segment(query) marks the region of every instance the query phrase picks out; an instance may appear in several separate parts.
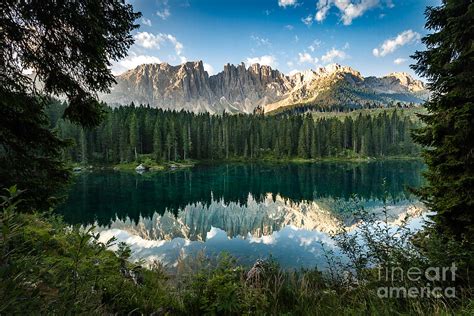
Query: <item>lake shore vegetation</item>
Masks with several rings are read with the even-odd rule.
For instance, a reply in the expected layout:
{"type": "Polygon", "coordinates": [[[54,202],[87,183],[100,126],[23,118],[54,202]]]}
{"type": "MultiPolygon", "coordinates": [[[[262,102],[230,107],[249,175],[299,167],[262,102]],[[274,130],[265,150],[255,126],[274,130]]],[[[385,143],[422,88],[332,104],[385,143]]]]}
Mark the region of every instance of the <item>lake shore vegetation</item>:
{"type": "Polygon", "coordinates": [[[147,159],[149,165],[156,164],[161,165],[179,162],[204,161],[210,162],[257,161],[306,162],[325,160],[355,160],[418,157],[421,149],[411,140],[411,129],[421,126],[411,113],[406,114],[403,110],[386,109],[373,115],[369,112],[361,113],[354,117],[348,116],[341,120],[336,117],[325,117],[314,120],[312,114],[287,116],[241,115],[221,115],[199,114],[156,109],[145,106],[129,106],[114,108],[106,108],[106,115],[103,123],[94,129],[85,129],[59,118],[65,105],[60,102],[53,102],[47,111],[51,120],[50,127],[65,139],[69,139],[74,144],[63,153],[66,160],[84,165],[93,164],[117,165],[121,167],[133,162],[140,163],[147,159]]]}
{"type": "Polygon", "coordinates": [[[426,104],[427,112],[419,114],[422,123],[398,112],[339,118],[321,117],[316,119],[311,115],[212,115],[165,111],[141,106],[108,108],[98,100],[98,93],[106,93],[115,80],[110,68],[111,62],[123,59],[134,40],[131,32],[139,26],[134,23],[141,15],[126,1],[45,1],[8,1],[2,3],[0,43],[2,48],[0,70],[0,187],[4,188],[0,208],[0,314],[149,314],[162,315],[219,314],[354,315],[364,314],[391,315],[473,315],[474,311],[472,280],[474,268],[473,179],[473,35],[474,5],[471,0],[443,0],[439,7],[428,8],[426,27],[431,33],[422,39],[428,50],[414,54],[417,63],[414,69],[429,80],[432,97],[426,104]],[[112,164],[148,163],[155,167],[197,160],[281,158],[285,159],[356,158],[418,155],[421,149],[427,166],[427,185],[417,192],[434,214],[423,231],[410,235],[404,230],[394,232],[362,212],[359,234],[349,234],[342,229],[335,237],[335,242],[350,260],[340,263],[328,252],[329,271],[308,270],[285,271],[270,259],[258,262],[252,267],[240,266],[231,256],[223,255],[219,258],[191,258],[178,264],[178,273],[169,273],[158,263],[145,269],[143,262],[130,262],[131,248],[112,239],[104,243],[94,230],[67,224],[52,212],[71,177],[67,162],[86,165],[94,162],[112,164]],[[431,281],[429,274],[414,281],[379,279],[380,268],[420,269],[454,267],[445,279],[431,281]],[[455,295],[385,297],[377,291],[388,286],[419,288],[422,284],[455,290],[455,295]],[[54,101],[52,95],[63,95],[67,103],[54,101]],[[27,68],[34,72],[33,78],[26,75],[27,68]],[[56,104],[60,111],[51,110],[51,104],[56,104]],[[414,142],[410,136],[415,131],[414,142]]]}
{"type": "MultiPolygon", "coordinates": [[[[335,313],[339,315],[367,314],[390,315],[394,313],[423,315],[446,314],[471,315],[474,311],[474,305],[471,292],[449,280],[433,284],[430,291],[436,286],[454,288],[457,295],[455,299],[430,295],[426,297],[381,297],[377,291],[386,287],[425,287],[426,280],[412,282],[404,279],[392,280],[380,279],[380,270],[392,267],[406,271],[411,268],[427,269],[431,263],[415,248],[406,244],[412,236],[403,232],[403,225],[397,230],[402,237],[396,240],[382,228],[373,231],[375,219],[360,209],[358,214],[365,222],[359,235],[348,234],[343,227],[333,237],[336,243],[351,260],[343,262],[328,249],[326,255],[329,267],[327,271],[312,269],[283,270],[271,257],[258,261],[252,266],[244,266],[225,252],[217,257],[209,257],[200,252],[194,256],[180,258],[175,271],[166,270],[158,261],[147,266],[141,261],[129,261],[131,252],[127,245],[112,239],[102,243],[92,228],[66,225],[59,216],[47,212],[29,214],[22,212],[22,192],[12,187],[2,195],[0,218],[0,265],[0,314],[34,313],[43,314],[121,314],[125,313],[171,315],[210,314],[243,315],[277,314],[300,315],[325,315],[335,313]],[[361,237],[369,247],[364,250],[354,241],[361,237]]],[[[433,254],[431,259],[440,258],[445,254],[433,254]]]]}

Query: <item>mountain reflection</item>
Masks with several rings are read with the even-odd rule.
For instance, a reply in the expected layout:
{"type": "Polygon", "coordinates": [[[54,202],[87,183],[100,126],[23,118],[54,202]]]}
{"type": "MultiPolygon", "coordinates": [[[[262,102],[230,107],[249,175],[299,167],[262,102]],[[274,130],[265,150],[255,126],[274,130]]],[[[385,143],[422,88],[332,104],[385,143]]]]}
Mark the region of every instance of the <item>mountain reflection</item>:
{"type": "MultiPolygon", "coordinates": [[[[155,219],[169,211],[162,219],[176,220],[173,215],[179,215],[178,211],[194,207],[209,208],[222,199],[228,203],[246,204],[250,193],[256,202],[267,201],[267,192],[295,202],[325,199],[338,201],[348,200],[355,195],[364,200],[375,201],[381,199],[386,189],[390,197],[396,200],[404,200],[409,198],[406,187],[418,187],[421,183],[421,171],[424,167],[422,163],[417,161],[379,161],[367,163],[340,163],[280,164],[250,164],[202,165],[190,169],[161,172],[140,175],[133,173],[106,171],[89,173],[85,172],[78,175],[68,199],[58,210],[69,223],[91,224],[96,222],[100,225],[107,225],[117,218],[137,223],[144,218],[155,219]],[[385,189],[382,184],[385,178],[387,185],[385,189]]],[[[266,222],[263,214],[250,225],[233,224],[233,231],[246,234],[246,229],[254,231],[257,224],[266,222]]],[[[193,234],[203,236],[203,231],[188,233],[193,234]]],[[[204,229],[208,229],[210,225],[201,225],[204,229]]]]}
{"type": "MultiPolygon", "coordinates": [[[[223,200],[213,200],[207,205],[200,202],[188,205],[174,214],[167,211],[162,214],[155,213],[150,217],[140,217],[137,223],[129,218],[123,219],[117,218],[109,224],[98,228],[102,230],[117,229],[146,240],[172,240],[176,238],[181,238],[192,241],[204,241],[209,232],[216,228],[224,232],[229,238],[240,237],[248,238],[268,236],[288,226],[309,231],[315,231],[330,234],[337,231],[342,225],[349,226],[356,224],[350,214],[344,214],[340,211],[347,208],[353,209],[360,205],[364,205],[364,210],[379,214],[384,204],[380,201],[362,201],[342,203],[338,200],[328,199],[322,199],[315,201],[309,201],[293,202],[278,195],[274,197],[269,193],[263,201],[257,202],[250,193],[246,203],[232,202],[227,203],[223,200]],[[335,216],[335,210],[339,210],[339,216],[335,216]]],[[[402,214],[419,215],[423,208],[419,203],[403,201],[386,205],[390,221],[395,221],[402,214]]]]}
{"type": "MultiPolygon", "coordinates": [[[[258,259],[272,256],[284,268],[305,267],[323,270],[327,268],[327,259],[325,255],[328,250],[341,261],[347,260],[345,256],[336,245],[330,234],[341,224],[347,226],[349,231],[357,231],[358,226],[350,220],[344,223],[340,223],[333,213],[324,209],[332,203],[309,201],[295,203],[277,196],[274,200],[270,195],[263,202],[256,202],[250,195],[246,204],[233,202],[213,201],[207,207],[200,202],[186,207],[178,212],[177,216],[166,211],[163,215],[156,213],[150,218],[140,218],[137,224],[129,219],[122,220],[117,219],[109,225],[96,227],[96,231],[100,233],[100,240],[105,242],[114,236],[118,242],[125,242],[132,250],[132,260],[142,260],[147,265],[159,260],[170,271],[176,270],[180,260],[187,257],[192,261],[201,254],[209,258],[214,258],[223,252],[231,254],[240,264],[251,265],[258,259]]],[[[408,230],[416,231],[422,226],[427,214],[421,215],[425,208],[419,203],[402,201],[388,205],[388,229],[390,234],[395,234],[397,226],[409,214],[408,230]]],[[[365,203],[367,210],[386,218],[379,210],[385,206],[380,201],[376,203],[365,203]]]]}

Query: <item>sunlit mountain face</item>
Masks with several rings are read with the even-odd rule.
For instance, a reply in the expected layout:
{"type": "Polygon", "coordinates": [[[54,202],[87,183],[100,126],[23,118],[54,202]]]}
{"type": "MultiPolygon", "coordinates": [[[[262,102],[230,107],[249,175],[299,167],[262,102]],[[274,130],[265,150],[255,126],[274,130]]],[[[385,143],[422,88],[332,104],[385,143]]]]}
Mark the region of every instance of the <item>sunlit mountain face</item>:
{"type": "Polygon", "coordinates": [[[296,73],[289,76],[267,65],[253,64],[247,67],[243,62],[238,66],[226,64],[222,72],[211,76],[206,72],[202,61],[195,61],[172,66],[167,63],[156,64],[143,64],[116,77],[117,85],[113,86],[110,93],[100,96],[102,100],[113,106],[133,103],[138,104],[147,104],[153,107],[178,111],[183,110],[196,112],[223,113],[252,113],[258,107],[268,113],[297,105],[317,105],[327,109],[338,107],[346,109],[355,109],[362,108],[368,103],[380,107],[390,107],[397,103],[413,106],[424,102],[429,97],[429,91],[422,81],[412,78],[408,73],[402,72],[391,73],[379,78],[374,76],[365,77],[358,71],[350,67],[333,64],[296,73]]]}
{"type": "Polygon", "coordinates": [[[324,256],[323,245],[334,248],[331,235],[343,226],[351,230],[357,229],[354,211],[360,209],[379,215],[383,208],[387,208],[390,223],[396,224],[405,213],[417,218],[425,209],[408,191],[408,187],[417,187],[422,183],[420,172],[424,167],[421,162],[388,162],[350,163],[293,164],[277,165],[272,164],[200,166],[187,170],[140,174],[119,172],[86,173],[78,174],[75,187],[66,203],[60,210],[68,222],[86,226],[95,225],[104,241],[113,236],[131,245],[134,258],[142,258],[149,263],[157,259],[170,268],[175,267],[180,257],[197,255],[200,251],[210,255],[226,251],[235,256],[244,264],[272,255],[285,267],[299,267],[324,266],[324,256]]]}

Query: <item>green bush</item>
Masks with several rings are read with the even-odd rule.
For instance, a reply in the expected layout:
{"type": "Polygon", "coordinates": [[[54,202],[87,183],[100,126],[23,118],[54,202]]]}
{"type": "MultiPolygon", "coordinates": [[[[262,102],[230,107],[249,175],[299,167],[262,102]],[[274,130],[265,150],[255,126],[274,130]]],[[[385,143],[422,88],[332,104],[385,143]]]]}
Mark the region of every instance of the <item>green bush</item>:
{"type": "MultiPolygon", "coordinates": [[[[374,225],[379,219],[361,209],[359,213],[360,229],[357,234],[343,230],[334,238],[350,260],[345,262],[326,250],[329,268],[326,274],[316,270],[283,270],[272,258],[257,261],[251,269],[238,264],[235,258],[223,253],[217,258],[207,258],[203,254],[179,260],[177,272],[172,275],[157,262],[145,269],[142,262],[130,262],[130,247],[113,239],[102,244],[93,228],[69,227],[59,217],[48,214],[26,214],[16,211],[21,206],[20,193],[13,186],[2,200],[0,218],[0,314],[143,314],[176,315],[356,315],[364,314],[385,315],[439,315],[450,314],[473,315],[474,309],[470,284],[454,284],[458,290],[456,299],[434,298],[407,298],[399,299],[378,297],[377,289],[391,283],[377,278],[379,267],[424,268],[430,265],[444,264],[450,260],[466,260],[466,254],[452,250],[449,257],[430,248],[445,249],[432,237],[422,239],[430,242],[422,248],[412,245],[420,237],[409,234],[403,225],[395,232],[386,230],[383,225],[374,229],[374,225]],[[109,249],[113,244],[118,248],[115,252],[109,249]]],[[[417,282],[396,281],[396,286],[421,286],[417,282]]]]}
{"type": "Polygon", "coordinates": [[[104,244],[98,241],[99,235],[93,233],[93,227],[86,230],[79,227],[70,227],[64,224],[61,219],[50,214],[22,214],[16,211],[18,204],[22,201],[18,199],[19,192],[14,187],[9,190],[9,195],[3,198],[2,211],[0,215],[0,246],[2,250],[0,258],[0,314],[23,314],[27,312],[46,314],[52,313],[57,314],[121,313],[133,311],[144,313],[152,313],[164,308],[175,309],[175,302],[165,280],[152,270],[147,270],[128,261],[129,250],[121,244],[117,253],[107,250],[114,243],[113,239],[104,244]]]}

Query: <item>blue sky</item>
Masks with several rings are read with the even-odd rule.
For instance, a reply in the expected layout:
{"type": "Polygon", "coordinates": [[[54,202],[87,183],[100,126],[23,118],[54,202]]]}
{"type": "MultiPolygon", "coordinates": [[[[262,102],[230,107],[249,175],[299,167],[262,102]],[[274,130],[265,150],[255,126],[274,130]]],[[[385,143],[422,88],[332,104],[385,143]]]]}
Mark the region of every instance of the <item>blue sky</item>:
{"type": "Polygon", "coordinates": [[[424,28],[424,11],[426,7],[439,5],[441,0],[239,0],[129,0],[136,10],[142,12],[143,18],[138,21],[142,26],[134,33],[136,41],[127,58],[114,64],[113,71],[119,73],[143,63],[166,62],[175,65],[185,61],[203,60],[206,70],[212,74],[222,70],[224,64],[244,62],[248,65],[255,62],[267,64],[288,74],[294,71],[320,67],[335,62],[353,67],[366,76],[371,75],[381,76],[396,71],[406,71],[413,75],[408,65],[413,62],[409,57],[414,51],[424,49],[419,39],[427,32],[424,28]]]}

